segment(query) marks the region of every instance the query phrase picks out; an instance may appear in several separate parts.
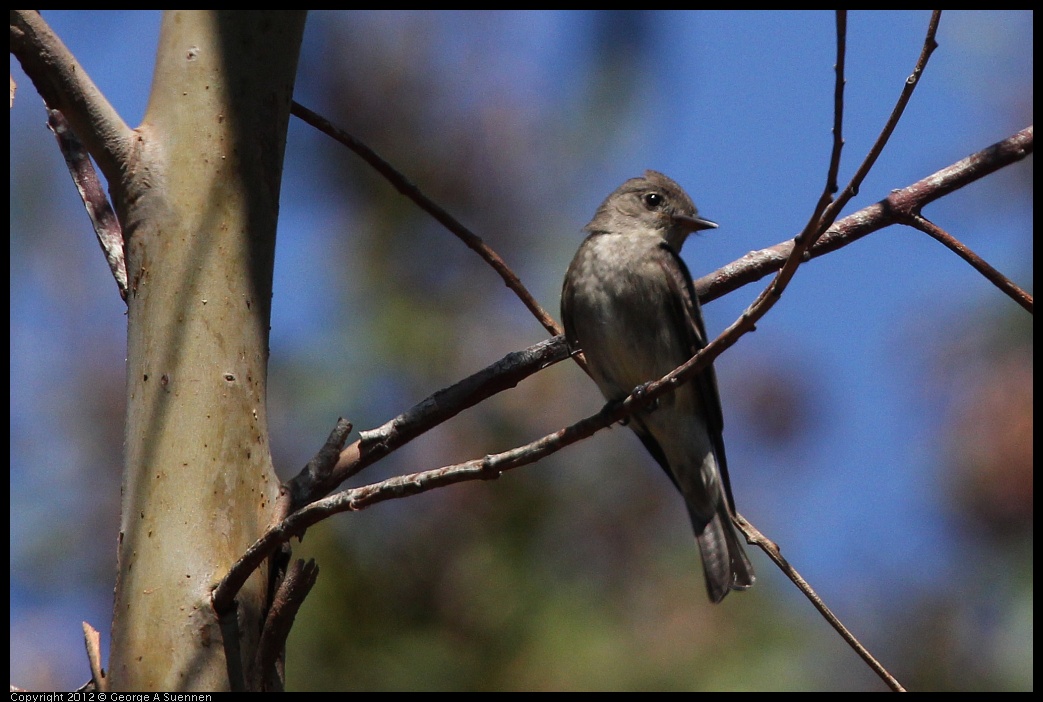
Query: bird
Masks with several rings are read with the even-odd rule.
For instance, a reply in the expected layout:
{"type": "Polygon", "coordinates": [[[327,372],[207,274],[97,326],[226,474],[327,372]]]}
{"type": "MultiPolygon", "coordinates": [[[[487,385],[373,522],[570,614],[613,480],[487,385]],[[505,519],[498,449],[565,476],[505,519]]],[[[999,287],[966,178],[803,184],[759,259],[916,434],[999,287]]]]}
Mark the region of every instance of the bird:
{"type": "MultiPolygon", "coordinates": [[[[691,275],[679,252],[689,233],[717,228],[718,224],[700,217],[690,197],[673,179],[650,169],[642,177],[628,179],[605,199],[584,229],[588,233],[569,266],[562,289],[561,311],[566,340],[572,353],[582,351],[591,376],[607,401],[618,401],[684,363],[708,343],[691,275]]],[[[732,524],[733,503],[723,440],[723,417],[715,372],[711,365],[682,385],[634,413],[627,423],[684,498],[700,552],[709,600],[720,603],[730,590],[748,590],[755,581],[754,571],[732,524]]]]}

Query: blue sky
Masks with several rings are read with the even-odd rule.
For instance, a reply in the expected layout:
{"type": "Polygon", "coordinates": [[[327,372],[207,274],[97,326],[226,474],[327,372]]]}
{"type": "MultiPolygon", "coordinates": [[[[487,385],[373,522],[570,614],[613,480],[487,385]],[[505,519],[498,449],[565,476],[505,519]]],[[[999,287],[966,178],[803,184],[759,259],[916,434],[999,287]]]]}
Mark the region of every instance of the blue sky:
{"type": "MultiPolygon", "coordinates": [[[[957,258],[920,233],[895,227],[806,266],[772,313],[717,364],[723,390],[741,383],[747,364],[773,359],[807,368],[823,398],[822,432],[810,447],[771,454],[742,438],[741,417],[725,403],[731,465],[752,468],[732,476],[743,512],[780,542],[813,582],[836,586],[836,598],[858,598],[861,569],[883,571],[883,579],[931,589],[960,571],[960,556],[946,548],[945,524],[931,493],[937,490],[939,406],[924,389],[926,354],[947,332],[1014,309],[1014,305],[957,258]]],[[[690,241],[683,254],[697,277],[754,250],[777,243],[800,231],[821,189],[831,143],[834,28],[832,12],[675,12],[655,15],[656,49],[631,68],[640,76],[641,106],[628,115],[617,144],[554,205],[576,236],[602,198],[624,179],[651,167],[675,177],[720,230],[690,241]]],[[[107,630],[110,603],[89,601],[62,587],[35,594],[20,586],[14,572],[35,537],[34,527],[68,510],[75,497],[61,494],[62,477],[75,470],[76,448],[49,437],[70,356],[85,351],[73,341],[84,327],[111,329],[111,344],[96,352],[122,364],[123,311],[72,189],[62,179],[45,222],[65,230],[62,255],[83,262],[74,286],[56,287],[54,266],[44,256],[25,261],[13,235],[11,271],[12,649],[30,650],[20,659],[12,652],[12,682],[41,658],[64,660],[80,655],[80,619],[107,630]],[[65,310],[63,295],[90,296],[88,318],[73,319],[65,310]],[[23,505],[18,495],[46,495],[41,504],[23,505]]],[[[892,141],[846,215],[1031,124],[1032,16],[1029,12],[950,12],[943,15],[936,52],[892,141]]],[[[523,110],[554,111],[573,97],[585,47],[574,39],[590,16],[584,13],[510,13],[483,19],[467,13],[442,16],[439,68],[450,71],[476,49],[487,59],[472,77],[474,93],[460,92],[461,110],[491,89],[523,110]]],[[[929,12],[851,12],[849,19],[843,184],[880,131],[920,51],[929,12]]],[[[287,351],[322,324],[308,302],[321,294],[323,271],[310,289],[300,283],[323,241],[315,224],[335,218],[341,205],[314,197],[309,163],[293,153],[303,125],[292,124],[282,199],[273,319],[272,352],[287,351]]],[[[136,125],[144,112],[160,15],[152,12],[46,12],[46,17],[129,124],[136,125]]],[[[1018,283],[1032,290],[1032,210],[1021,165],[929,207],[929,216],[1018,283]]],[[[39,155],[37,170],[63,171],[31,85],[11,59],[19,94],[11,117],[12,178],[21,173],[15,163],[39,155]]],[[[575,245],[559,242],[520,264],[546,308],[557,311],[556,290],[575,245]]],[[[731,323],[761,289],[755,284],[710,304],[705,312],[711,335],[731,323]]],[[[396,33],[402,15],[384,12],[359,18],[374,32],[396,33]]],[[[321,21],[343,21],[342,14],[310,16],[305,45],[321,21]]],[[[301,80],[297,100],[310,106],[320,101],[301,80]]],[[[570,145],[560,144],[560,162],[568,160],[570,145]]],[[[518,324],[533,326],[517,308],[518,324]]],[[[13,207],[19,185],[11,183],[13,207]]]]}

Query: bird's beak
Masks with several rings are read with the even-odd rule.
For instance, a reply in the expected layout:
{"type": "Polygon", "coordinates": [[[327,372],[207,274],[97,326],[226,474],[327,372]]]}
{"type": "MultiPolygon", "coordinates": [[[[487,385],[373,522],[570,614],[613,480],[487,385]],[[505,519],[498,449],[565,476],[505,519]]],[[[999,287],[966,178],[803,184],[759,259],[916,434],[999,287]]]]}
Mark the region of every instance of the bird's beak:
{"type": "Polygon", "coordinates": [[[674,223],[683,227],[686,232],[693,232],[717,228],[719,227],[715,222],[698,217],[691,217],[683,215],[674,215],[672,219],[674,223]]]}

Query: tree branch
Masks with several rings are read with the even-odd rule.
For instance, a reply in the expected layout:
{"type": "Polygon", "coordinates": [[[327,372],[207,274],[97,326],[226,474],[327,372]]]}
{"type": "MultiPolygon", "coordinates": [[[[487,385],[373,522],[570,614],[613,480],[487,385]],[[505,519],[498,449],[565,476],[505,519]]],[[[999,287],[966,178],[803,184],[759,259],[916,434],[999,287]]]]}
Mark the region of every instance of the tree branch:
{"type": "Polygon", "coordinates": [[[306,563],[302,560],[295,561],[288,570],[274,597],[264,624],[257,652],[257,664],[253,667],[259,678],[253,682],[252,690],[282,691],[285,680],[283,666],[286,641],[300,607],[316,582],[319,570],[315,560],[311,559],[306,563]]]}
{"type": "MultiPolygon", "coordinates": [[[[1033,127],[1030,126],[915,183],[890,193],[887,197],[840,220],[826,231],[807,253],[809,259],[816,258],[844,247],[867,235],[897,223],[904,223],[905,212],[917,212],[934,201],[1023,159],[1033,153],[1033,127]]],[[[701,301],[712,301],[779,270],[793,251],[793,241],[789,240],[747,255],[696,281],[695,285],[701,301]]]]}
{"type": "Polygon", "coordinates": [[[369,164],[401,193],[434,218],[478,254],[499,274],[508,288],[512,290],[549,333],[553,335],[561,334],[562,330],[556,321],[543,309],[514,272],[494,250],[439,205],[422,193],[420,189],[374,151],[350,134],[334,125],[318,114],[294,101],[291,107],[291,113],[349,148],[369,164]]]}
{"type": "Polygon", "coordinates": [[[821,598],[783,556],[777,544],[766,537],[742,516],[737,514],[734,521],[750,543],[758,546],[798,588],[820,612],[826,620],[885,683],[894,691],[905,691],[905,689],[857,639],[828,607],[821,598]]]}
{"type": "Polygon", "coordinates": [[[1033,297],[985,261],[968,247],[944,230],[918,213],[914,212],[905,216],[906,223],[910,226],[924,232],[944,245],[970,264],[998,288],[1029,312],[1033,313],[1033,297]]]}
{"type": "Polygon", "coordinates": [[[10,38],[11,50],[49,108],[61,111],[111,184],[118,183],[131,152],[133,131],[129,128],[89,77],[85,70],[37,12],[32,10],[10,10],[10,38]]]}
{"type": "Polygon", "coordinates": [[[48,126],[55,135],[71,176],[91,221],[97,239],[116,282],[121,297],[126,303],[128,284],[122,228],[102,187],[92,163],[81,141],[71,129],[62,112],[55,109],[48,109],[48,126]]]}

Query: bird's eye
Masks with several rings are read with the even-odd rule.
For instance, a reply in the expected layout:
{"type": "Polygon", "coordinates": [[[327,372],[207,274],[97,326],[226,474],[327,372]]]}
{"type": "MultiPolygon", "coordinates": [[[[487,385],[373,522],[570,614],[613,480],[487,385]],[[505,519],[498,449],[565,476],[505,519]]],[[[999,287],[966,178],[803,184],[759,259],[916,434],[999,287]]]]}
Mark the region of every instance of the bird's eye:
{"type": "Polygon", "coordinates": [[[660,193],[656,192],[645,193],[643,197],[644,204],[648,210],[656,210],[663,206],[665,199],[660,193]]]}

